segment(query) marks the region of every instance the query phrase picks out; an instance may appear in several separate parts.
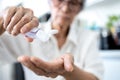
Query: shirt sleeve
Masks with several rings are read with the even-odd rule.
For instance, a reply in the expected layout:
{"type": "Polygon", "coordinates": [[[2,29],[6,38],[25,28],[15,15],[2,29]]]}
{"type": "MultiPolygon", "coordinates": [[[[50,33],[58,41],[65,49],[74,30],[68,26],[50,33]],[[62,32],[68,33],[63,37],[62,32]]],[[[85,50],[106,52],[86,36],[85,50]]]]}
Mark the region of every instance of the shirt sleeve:
{"type": "Polygon", "coordinates": [[[0,35],[0,62],[3,63],[12,63],[17,61],[17,57],[21,55],[27,54],[28,53],[29,55],[30,50],[28,50],[29,46],[27,43],[27,41],[25,41],[24,37],[19,35],[15,37],[12,36],[5,33],[5,35],[4,33],[1,37],[0,35]]]}
{"type": "MultiPolygon", "coordinates": [[[[9,44],[7,44],[6,40],[4,40],[5,36],[3,39],[3,36],[0,36],[0,62],[1,64],[5,63],[9,63],[14,61],[12,55],[10,55],[10,51],[9,50],[6,46],[8,45],[9,46],[9,44]]],[[[11,44],[11,49],[13,47],[11,44]]],[[[8,40],[7,37],[6,39],[8,40]]]]}
{"type": "Polygon", "coordinates": [[[86,46],[88,46],[86,50],[86,54],[84,58],[84,69],[85,71],[90,73],[97,77],[99,80],[103,80],[104,69],[103,65],[102,60],[99,53],[98,41],[97,38],[98,40],[98,35],[93,35],[95,36],[91,36],[89,40],[88,38],[89,42],[90,43],[86,46]]]}

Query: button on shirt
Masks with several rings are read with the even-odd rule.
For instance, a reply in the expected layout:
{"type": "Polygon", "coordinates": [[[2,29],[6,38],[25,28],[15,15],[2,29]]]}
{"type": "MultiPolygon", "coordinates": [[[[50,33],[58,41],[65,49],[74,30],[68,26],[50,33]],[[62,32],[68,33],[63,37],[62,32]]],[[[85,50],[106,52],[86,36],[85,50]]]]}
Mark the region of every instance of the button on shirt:
{"type": "MultiPolygon", "coordinates": [[[[87,72],[88,72],[94,75],[101,80],[102,80],[103,74],[103,68],[101,60],[99,55],[98,46],[98,35],[94,32],[87,30],[83,29],[83,27],[81,27],[85,25],[80,24],[79,20],[75,19],[71,26],[70,25],[70,30],[66,41],[64,45],[63,45],[61,49],[58,48],[58,46],[56,38],[53,35],[48,42],[43,43],[38,40],[34,40],[32,43],[28,43],[24,38],[23,35],[20,35],[16,37],[14,37],[6,33],[5,33],[1,36],[0,37],[0,58],[3,63],[7,63],[16,62],[16,58],[21,55],[29,55],[38,57],[46,61],[49,61],[61,56],[62,55],[68,53],[73,55],[74,57],[74,61],[75,65],[87,72]]],[[[62,76],[58,76],[58,77],[54,79],[52,78],[47,78],[43,76],[38,76],[34,74],[34,73],[24,66],[26,80],[65,80],[62,76]]],[[[43,24],[44,27],[51,26],[51,22],[50,21],[45,24],[43,24]]]]}

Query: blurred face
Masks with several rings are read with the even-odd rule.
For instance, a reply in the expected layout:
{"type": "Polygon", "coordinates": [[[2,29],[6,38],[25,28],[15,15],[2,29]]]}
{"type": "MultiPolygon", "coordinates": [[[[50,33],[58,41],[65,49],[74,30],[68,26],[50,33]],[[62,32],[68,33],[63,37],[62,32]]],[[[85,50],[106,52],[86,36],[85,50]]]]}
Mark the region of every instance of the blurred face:
{"type": "Polygon", "coordinates": [[[82,0],[49,0],[51,9],[51,12],[53,24],[55,24],[57,27],[57,25],[60,26],[69,26],[74,18],[82,8],[82,0]]]}

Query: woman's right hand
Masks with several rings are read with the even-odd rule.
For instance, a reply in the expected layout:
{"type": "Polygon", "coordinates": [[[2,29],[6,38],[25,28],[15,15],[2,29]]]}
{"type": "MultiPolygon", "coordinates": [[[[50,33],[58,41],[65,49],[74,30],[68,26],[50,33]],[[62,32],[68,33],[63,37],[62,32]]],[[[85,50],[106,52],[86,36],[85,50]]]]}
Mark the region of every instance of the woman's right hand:
{"type": "Polygon", "coordinates": [[[3,27],[6,31],[15,36],[19,34],[20,33],[24,34],[24,33],[28,32],[32,29],[38,26],[39,24],[38,18],[34,16],[34,14],[32,10],[27,8],[22,7],[22,6],[17,7],[13,6],[15,7],[10,7],[8,8],[4,11],[3,12],[1,16],[2,16],[3,22],[3,27]]]}
{"type": "Polygon", "coordinates": [[[32,10],[27,8],[25,8],[21,6],[19,7],[10,7],[5,10],[3,16],[3,23],[4,21],[3,26],[6,30],[7,31],[11,34],[14,35],[18,35],[19,33],[23,33],[23,34],[29,31],[33,28],[38,26],[39,21],[38,20],[34,15],[32,10]]]}

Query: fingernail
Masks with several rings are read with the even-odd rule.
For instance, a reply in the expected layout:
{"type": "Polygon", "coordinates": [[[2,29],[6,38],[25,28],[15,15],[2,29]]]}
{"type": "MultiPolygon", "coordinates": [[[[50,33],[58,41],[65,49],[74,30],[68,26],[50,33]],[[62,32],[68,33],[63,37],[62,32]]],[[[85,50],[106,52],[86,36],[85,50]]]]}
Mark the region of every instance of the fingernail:
{"type": "Polygon", "coordinates": [[[18,61],[22,61],[24,59],[22,57],[18,57],[17,59],[18,61]]]}
{"type": "Polygon", "coordinates": [[[68,72],[72,72],[73,70],[73,66],[69,65],[67,65],[67,70],[68,72]]]}
{"type": "Polygon", "coordinates": [[[73,67],[70,67],[68,68],[71,73],[73,71],[73,67]]]}

